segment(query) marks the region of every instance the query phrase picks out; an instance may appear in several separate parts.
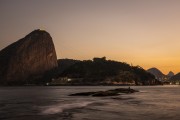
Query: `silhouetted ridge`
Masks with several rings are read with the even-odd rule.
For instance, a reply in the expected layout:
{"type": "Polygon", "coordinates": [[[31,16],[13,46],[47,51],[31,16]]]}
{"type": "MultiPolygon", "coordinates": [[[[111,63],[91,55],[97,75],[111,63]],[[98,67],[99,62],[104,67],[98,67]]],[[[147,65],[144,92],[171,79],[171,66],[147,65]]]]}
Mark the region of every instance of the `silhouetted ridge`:
{"type": "Polygon", "coordinates": [[[158,69],[156,68],[151,68],[147,70],[149,73],[153,74],[156,78],[156,79],[160,80],[164,80],[166,76],[158,69]]]}
{"type": "MultiPolygon", "coordinates": [[[[110,60],[106,60],[105,56],[102,58],[95,58],[92,60],[76,61],[78,62],[71,60],[65,60],[67,65],[66,69],[65,69],[59,74],[57,78],[52,84],[60,84],[79,85],[100,85],[100,84],[104,85],[125,84],[144,85],[150,85],[159,84],[159,82],[155,79],[154,75],[151,74],[147,72],[142,68],[138,66],[131,66],[128,64],[123,62],[119,62],[110,60]]],[[[61,69],[61,66],[59,66],[59,69],[61,69]]]]}
{"type": "Polygon", "coordinates": [[[171,71],[167,74],[168,78],[172,78],[170,77],[174,76],[174,73],[171,71]]]}
{"type": "Polygon", "coordinates": [[[176,81],[180,82],[180,72],[170,78],[170,81],[176,81]]]}

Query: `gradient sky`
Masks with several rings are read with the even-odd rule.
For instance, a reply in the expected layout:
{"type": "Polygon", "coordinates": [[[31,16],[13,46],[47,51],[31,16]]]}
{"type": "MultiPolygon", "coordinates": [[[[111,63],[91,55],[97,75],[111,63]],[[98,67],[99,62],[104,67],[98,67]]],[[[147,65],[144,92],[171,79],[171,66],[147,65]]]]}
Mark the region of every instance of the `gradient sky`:
{"type": "Polygon", "coordinates": [[[69,58],[85,60],[86,59],[91,59],[94,57],[101,57],[105,56],[110,59],[126,62],[130,64],[142,66],[145,70],[151,67],[156,67],[166,74],[171,70],[176,73],[180,71],[180,0],[0,0],[0,49],[1,49],[23,37],[35,29],[44,29],[50,33],[54,41],[55,46],[58,58],[69,58]]]}

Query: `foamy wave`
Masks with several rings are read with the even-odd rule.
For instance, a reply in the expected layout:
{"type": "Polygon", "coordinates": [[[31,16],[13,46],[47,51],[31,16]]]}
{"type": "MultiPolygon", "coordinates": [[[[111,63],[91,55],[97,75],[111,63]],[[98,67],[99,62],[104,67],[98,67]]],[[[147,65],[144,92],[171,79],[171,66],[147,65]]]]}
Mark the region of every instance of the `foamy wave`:
{"type": "Polygon", "coordinates": [[[69,104],[57,105],[49,106],[41,108],[42,111],[41,114],[54,114],[63,112],[63,111],[68,109],[79,108],[84,107],[92,103],[93,102],[83,102],[79,103],[73,103],[69,104]]]}
{"type": "Polygon", "coordinates": [[[140,90],[139,92],[142,93],[147,93],[147,91],[140,90]]]}

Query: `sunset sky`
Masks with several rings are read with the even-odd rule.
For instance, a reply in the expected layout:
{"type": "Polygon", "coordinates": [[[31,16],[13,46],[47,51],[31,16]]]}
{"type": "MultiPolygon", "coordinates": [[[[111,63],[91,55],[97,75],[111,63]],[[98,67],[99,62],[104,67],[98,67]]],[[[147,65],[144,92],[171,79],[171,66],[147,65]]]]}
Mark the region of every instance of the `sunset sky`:
{"type": "Polygon", "coordinates": [[[43,29],[49,32],[53,38],[58,58],[70,58],[83,60],[86,59],[91,59],[94,57],[101,57],[105,56],[109,59],[126,62],[130,64],[142,66],[145,69],[156,67],[166,74],[171,70],[176,73],[180,71],[180,0],[0,0],[0,50],[12,43],[23,37],[35,29],[43,29]]]}

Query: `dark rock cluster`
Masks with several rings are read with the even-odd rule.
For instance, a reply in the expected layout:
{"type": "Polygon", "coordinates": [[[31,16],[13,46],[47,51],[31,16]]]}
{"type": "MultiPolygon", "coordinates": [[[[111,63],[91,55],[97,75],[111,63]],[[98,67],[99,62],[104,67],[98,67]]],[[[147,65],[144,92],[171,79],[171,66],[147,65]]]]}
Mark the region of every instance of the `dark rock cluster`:
{"type": "Polygon", "coordinates": [[[89,92],[84,92],[80,93],[70,94],[70,96],[86,96],[101,97],[112,96],[116,96],[122,94],[128,94],[136,92],[137,92],[139,91],[129,88],[119,88],[115,89],[104,91],[89,92]]]}

